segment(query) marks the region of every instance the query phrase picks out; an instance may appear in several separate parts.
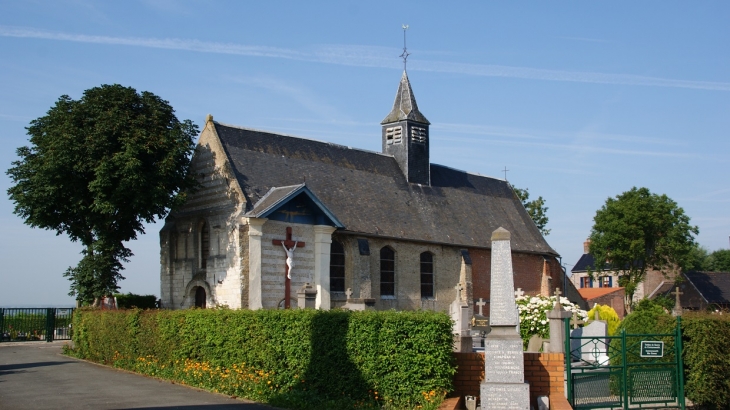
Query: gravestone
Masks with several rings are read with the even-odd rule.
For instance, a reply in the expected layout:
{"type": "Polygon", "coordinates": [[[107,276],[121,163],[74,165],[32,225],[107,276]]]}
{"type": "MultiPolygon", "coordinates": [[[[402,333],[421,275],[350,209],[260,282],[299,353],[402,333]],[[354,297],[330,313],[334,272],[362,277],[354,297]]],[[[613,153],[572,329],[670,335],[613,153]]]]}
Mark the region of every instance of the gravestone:
{"type": "Polygon", "coordinates": [[[473,352],[473,342],[471,334],[470,307],[462,302],[462,293],[463,287],[460,282],[455,288],[456,290],[456,297],[450,307],[450,315],[454,323],[453,327],[454,341],[454,352],[473,352]]]}
{"type": "Polygon", "coordinates": [[[586,362],[604,365],[608,363],[607,348],[608,348],[607,329],[606,321],[594,320],[587,325],[581,328],[575,329],[571,332],[571,350],[574,359],[579,359],[586,362]],[[579,336],[582,339],[572,339],[579,336]],[[578,358],[578,351],[581,353],[578,358]]]}
{"type": "Polygon", "coordinates": [[[545,314],[549,321],[550,331],[550,338],[548,351],[552,353],[564,353],[565,345],[565,338],[564,319],[571,316],[570,312],[564,310],[560,302],[560,297],[561,293],[560,289],[556,288],[555,293],[556,300],[553,309],[545,314]]]}
{"type": "Polygon", "coordinates": [[[514,293],[514,283],[509,232],[501,227],[492,233],[490,308],[490,323],[491,331],[485,340],[485,378],[480,387],[481,399],[481,410],[509,410],[513,409],[530,410],[529,395],[529,385],[524,379],[523,341],[516,330],[519,320],[514,293]]]}

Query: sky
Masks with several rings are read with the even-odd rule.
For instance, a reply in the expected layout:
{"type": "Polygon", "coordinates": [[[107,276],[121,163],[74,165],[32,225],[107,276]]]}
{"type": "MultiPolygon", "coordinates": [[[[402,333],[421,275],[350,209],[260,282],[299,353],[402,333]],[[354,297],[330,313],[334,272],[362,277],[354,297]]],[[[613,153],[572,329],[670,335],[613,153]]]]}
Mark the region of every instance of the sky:
{"type": "MultiPolygon", "coordinates": [[[[560,255],[568,272],[581,255],[596,212],[608,199],[637,186],[673,198],[699,228],[698,243],[710,251],[730,247],[730,1],[683,2],[669,1],[558,2],[302,1],[32,1],[0,0],[0,167],[0,225],[0,306],[66,306],[74,303],[64,271],[79,262],[81,247],[62,235],[25,226],[6,193],[12,182],[5,172],[17,158],[16,149],[29,143],[25,128],[34,119],[44,115],[62,94],[78,100],[87,88],[116,83],[156,94],[174,106],[177,116],[202,126],[208,113],[222,123],[277,132],[380,152],[381,120],[390,112],[402,71],[403,25],[407,23],[408,73],[420,110],[431,122],[431,162],[492,177],[507,178],[510,183],[546,200],[549,234],[545,239],[560,255]]],[[[127,245],[135,254],[122,273],[121,292],[159,295],[159,223],[145,225],[145,233],[127,245]]]]}

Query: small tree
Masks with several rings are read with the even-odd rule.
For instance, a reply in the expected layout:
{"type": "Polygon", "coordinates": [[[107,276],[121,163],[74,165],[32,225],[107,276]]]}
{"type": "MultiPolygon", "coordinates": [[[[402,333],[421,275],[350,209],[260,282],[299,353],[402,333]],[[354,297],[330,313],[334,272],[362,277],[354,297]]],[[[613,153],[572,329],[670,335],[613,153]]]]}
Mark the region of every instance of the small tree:
{"type": "Polygon", "coordinates": [[[548,218],[546,213],[549,208],[545,206],[545,201],[540,195],[536,200],[529,201],[529,192],[528,188],[525,189],[513,188],[514,192],[522,202],[523,205],[531,218],[543,236],[548,236],[551,230],[545,228],[548,222],[548,218]]]}
{"type": "Polygon", "coordinates": [[[149,92],[138,93],[132,88],[115,85],[103,85],[85,91],[81,99],[75,101],[66,95],[62,96],[45,116],[33,120],[27,129],[31,144],[17,149],[19,158],[7,172],[14,184],[6,191],[15,205],[14,213],[23,218],[28,225],[67,234],[72,241],[79,241],[84,245],[83,258],[76,267],[68,269],[65,274],[72,282],[70,294],[86,302],[115,292],[122,277],[120,271],[132,253],[123,242],[135,239],[138,233],[144,233],[143,224],[164,216],[170,208],[184,200],[180,193],[195,186],[195,180],[186,174],[198,129],[190,120],[179,122],[168,102],[149,92]]]}
{"type": "MultiPolygon", "coordinates": [[[[670,272],[686,266],[690,260],[690,256],[696,244],[692,235],[698,235],[698,227],[690,225],[690,219],[676,203],[665,195],[652,194],[647,188],[634,188],[614,198],[608,198],[603,207],[596,213],[590,237],[590,251],[597,265],[605,261],[605,268],[614,271],[619,277],[619,284],[626,289],[626,308],[629,313],[631,308],[630,303],[638,285],[644,280],[648,269],[658,270],[666,275],[670,272]]],[[[604,267],[591,267],[593,271],[604,267]]]]}

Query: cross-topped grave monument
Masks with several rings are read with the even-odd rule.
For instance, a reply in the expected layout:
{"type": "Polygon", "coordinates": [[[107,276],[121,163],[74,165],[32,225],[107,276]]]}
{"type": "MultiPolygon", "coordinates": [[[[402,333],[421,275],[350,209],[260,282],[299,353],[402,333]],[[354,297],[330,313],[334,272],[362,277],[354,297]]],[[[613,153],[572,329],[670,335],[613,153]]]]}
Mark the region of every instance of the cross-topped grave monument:
{"type": "Polygon", "coordinates": [[[283,246],[287,256],[285,271],[285,286],[284,309],[290,309],[291,287],[291,271],[295,265],[293,259],[295,251],[297,247],[302,248],[306,246],[305,242],[292,241],[292,227],[286,227],[286,240],[272,240],[272,244],[279,246],[279,245],[283,246]]]}
{"type": "Polygon", "coordinates": [[[490,308],[490,321],[491,331],[485,340],[485,378],[480,387],[482,410],[529,410],[529,385],[524,379],[523,342],[516,328],[519,322],[519,317],[516,305],[510,241],[511,233],[500,227],[492,233],[490,308]]]}
{"type": "Polygon", "coordinates": [[[676,317],[677,316],[681,316],[682,312],[682,308],[681,304],[680,297],[683,293],[684,292],[681,292],[679,287],[678,286],[675,288],[675,292],[670,292],[675,295],[675,305],[672,311],[672,315],[676,317]]]}

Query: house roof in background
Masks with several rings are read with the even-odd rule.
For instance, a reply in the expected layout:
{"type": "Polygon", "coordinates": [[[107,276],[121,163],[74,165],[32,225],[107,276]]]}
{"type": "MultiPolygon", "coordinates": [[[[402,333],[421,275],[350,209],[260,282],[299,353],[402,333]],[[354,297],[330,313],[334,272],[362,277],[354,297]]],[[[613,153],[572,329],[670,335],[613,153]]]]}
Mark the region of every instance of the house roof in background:
{"type": "Polygon", "coordinates": [[[624,291],[624,287],[619,287],[613,288],[579,288],[578,291],[583,299],[589,301],[615,292],[624,291]]]}
{"type": "Polygon", "coordinates": [[[726,304],[730,304],[730,272],[706,272],[690,271],[683,274],[701,294],[708,303],[726,304]]]}

